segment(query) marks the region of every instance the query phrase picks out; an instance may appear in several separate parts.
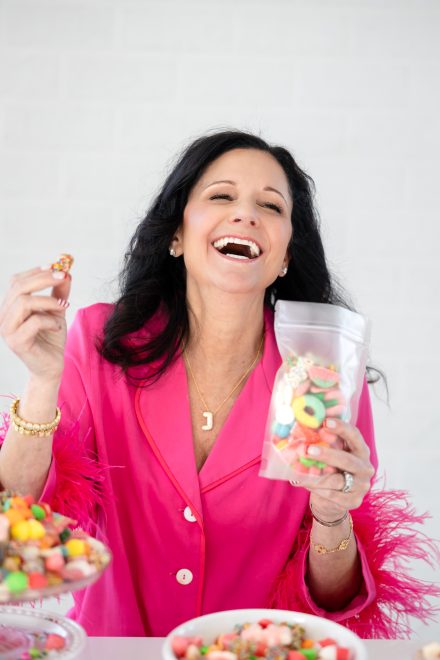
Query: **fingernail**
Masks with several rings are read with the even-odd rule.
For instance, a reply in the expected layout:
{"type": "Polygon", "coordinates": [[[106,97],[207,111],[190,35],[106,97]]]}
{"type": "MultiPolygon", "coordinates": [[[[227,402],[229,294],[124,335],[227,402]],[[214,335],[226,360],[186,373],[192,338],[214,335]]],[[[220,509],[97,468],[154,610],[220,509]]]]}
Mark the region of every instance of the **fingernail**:
{"type": "Polygon", "coordinates": [[[55,271],[52,276],[53,276],[54,279],[61,280],[65,278],[65,273],[62,271],[55,271]]]}
{"type": "Polygon", "coordinates": [[[336,426],[336,421],[332,419],[326,419],[326,421],[325,423],[328,428],[335,428],[336,426]]]}
{"type": "Polygon", "coordinates": [[[63,299],[59,299],[58,298],[57,303],[60,307],[65,308],[67,309],[70,305],[70,304],[67,300],[63,299]]]}
{"type": "Polygon", "coordinates": [[[314,445],[310,445],[307,449],[307,454],[313,456],[317,456],[321,454],[321,452],[320,448],[314,445]]]}

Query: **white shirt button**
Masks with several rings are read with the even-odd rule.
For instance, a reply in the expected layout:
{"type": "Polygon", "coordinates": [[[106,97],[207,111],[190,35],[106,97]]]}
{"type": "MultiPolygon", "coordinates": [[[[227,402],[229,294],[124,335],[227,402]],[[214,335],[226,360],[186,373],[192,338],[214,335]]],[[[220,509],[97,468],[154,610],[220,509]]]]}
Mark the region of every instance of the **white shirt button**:
{"type": "Polygon", "coordinates": [[[193,579],[193,575],[191,571],[188,569],[180,569],[176,574],[176,579],[179,584],[186,585],[191,583],[193,579]]]}
{"type": "Polygon", "coordinates": [[[183,512],[183,515],[185,519],[189,522],[196,522],[196,518],[193,513],[189,506],[186,506],[183,512]]]}

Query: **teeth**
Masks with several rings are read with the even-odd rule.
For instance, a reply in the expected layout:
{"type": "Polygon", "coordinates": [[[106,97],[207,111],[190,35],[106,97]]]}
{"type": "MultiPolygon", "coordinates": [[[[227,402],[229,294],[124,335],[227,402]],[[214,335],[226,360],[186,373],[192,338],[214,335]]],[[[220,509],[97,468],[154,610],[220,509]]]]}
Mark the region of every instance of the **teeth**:
{"type": "Polygon", "coordinates": [[[252,241],[246,239],[242,239],[234,237],[226,237],[219,239],[213,243],[213,246],[218,249],[224,248],[228,244],[233,243],[238,244],[245,245],[249,246],[252,256],[258,257],[260,254],[260,249],[256,243],[252,241]]]}
{"type": "Polygon", "coordinates": [[[239,255],[230,253],[227,253],[226,256],[231,257],[238,259],[243,259],[248,260],[249,258],[243,255],[239,255]]]}

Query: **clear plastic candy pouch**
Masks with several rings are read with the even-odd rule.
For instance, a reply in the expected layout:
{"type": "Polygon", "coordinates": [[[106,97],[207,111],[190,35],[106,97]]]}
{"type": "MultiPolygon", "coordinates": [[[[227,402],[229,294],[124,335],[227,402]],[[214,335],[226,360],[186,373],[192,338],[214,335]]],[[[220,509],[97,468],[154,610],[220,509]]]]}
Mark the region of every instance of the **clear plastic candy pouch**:
{"type": "Polygon", "coordinates": [[[360,394],[363,386],[371,327],[369,320],[359,314],[335,305],[278,300],[275,306],[275,335],[283,363],[276,374],[265,435],[260,475],[271,479],[293,480],[302,485],[324,481],[326,476],[337,470],[307,455],[307,448],[311,444],[343,449],[342,441],[326,427],[325,422],[329,417],[338,418],[350,423],[356,420],[360,394]]]}

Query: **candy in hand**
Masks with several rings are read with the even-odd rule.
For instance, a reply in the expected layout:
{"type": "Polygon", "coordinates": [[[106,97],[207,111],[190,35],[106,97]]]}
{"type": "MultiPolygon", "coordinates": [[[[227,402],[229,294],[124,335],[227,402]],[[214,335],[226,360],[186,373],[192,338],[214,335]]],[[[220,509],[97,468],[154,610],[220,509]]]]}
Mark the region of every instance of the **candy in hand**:
{"type": "Polygon", "coordinates": [[[51,271],[61,271],[65,273],[69,272],[72,266],[74,261],[73,257],[70,254],[64,253],[59,256],[57,261],[51,264],[51,271]]]}

